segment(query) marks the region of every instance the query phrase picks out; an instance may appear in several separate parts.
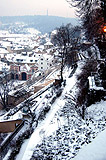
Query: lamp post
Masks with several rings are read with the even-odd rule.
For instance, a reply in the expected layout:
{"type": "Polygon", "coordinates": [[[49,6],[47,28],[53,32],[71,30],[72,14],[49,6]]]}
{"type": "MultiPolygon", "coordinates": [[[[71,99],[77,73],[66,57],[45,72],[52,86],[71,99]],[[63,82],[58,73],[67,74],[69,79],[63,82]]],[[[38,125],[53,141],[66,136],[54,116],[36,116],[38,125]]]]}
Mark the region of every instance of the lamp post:
{"type": "Polygon", "coordinates": [[[106,33],[106,26],[103,27],[103,32],[106,33]]]}

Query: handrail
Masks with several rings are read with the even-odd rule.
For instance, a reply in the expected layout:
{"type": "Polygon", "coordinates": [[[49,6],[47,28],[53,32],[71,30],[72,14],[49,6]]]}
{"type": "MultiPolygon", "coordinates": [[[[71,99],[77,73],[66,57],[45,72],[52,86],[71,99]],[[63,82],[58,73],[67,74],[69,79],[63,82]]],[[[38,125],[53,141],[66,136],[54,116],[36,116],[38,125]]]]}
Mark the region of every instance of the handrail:
{"type": "Polygon", "coordinates": [[[10,142],[20,130],[24,125],[24,121],[25,123],[24,119],[20,125],[18,125],[18,126],[12,134],[0,145],[0,152],[1,152],[7,147],[10,142]]]}

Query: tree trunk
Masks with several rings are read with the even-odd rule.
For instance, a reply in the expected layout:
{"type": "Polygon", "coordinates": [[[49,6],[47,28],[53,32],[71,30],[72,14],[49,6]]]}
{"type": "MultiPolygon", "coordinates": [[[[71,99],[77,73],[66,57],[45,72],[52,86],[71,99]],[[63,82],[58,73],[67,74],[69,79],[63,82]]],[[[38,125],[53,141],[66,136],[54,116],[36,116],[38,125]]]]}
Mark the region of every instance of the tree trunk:
{"type": "Polygon", "coordinates": [[[85,105],[83,105],[82,108],[82,118],[84,121],[85,115],[85,105]]]}

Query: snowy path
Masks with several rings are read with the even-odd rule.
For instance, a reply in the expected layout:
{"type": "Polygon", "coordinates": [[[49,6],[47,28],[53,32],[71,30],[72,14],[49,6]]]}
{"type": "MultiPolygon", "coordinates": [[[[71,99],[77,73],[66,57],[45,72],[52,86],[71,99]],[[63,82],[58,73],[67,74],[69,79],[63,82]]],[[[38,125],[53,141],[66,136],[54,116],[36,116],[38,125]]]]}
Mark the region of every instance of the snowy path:
{"type": "Polygon", "coordinates": [[[54,132],[52,131],[54,131],[59,127],[59,123],[62,123],[58,121],[58,110],[63,107],[65,103],[64,98],[65,93],[70,91],[70,89],[72,89],[76,82],[75,77],[74,75],[73,77],[69,78],[66,79],[66,87],[65,87],[63,92],[60,98],[58,98],[52,106],[51,110],[49,112],[46,117],[44,121],[41,122],[35,130],[31,137],[30,138],[29,142],[28,144],[24,143],[19,154],[16,159],[16,160],[20,160],[20,156],[21,158],[21,160],[30,160],[31,157],[33,153],[33,151],[36,145],[40,143],[42,140],[44,136],[48,136],[54,132]],[[25,148],[24,146],[25,144],[25,148]],[[51,123],[52,122],[54,123],[51,123]]]}
{"type": "MultiPolygon", "coordinates": [[[[71,160],[71,156],[73,160],[106,160],[106,131],[105,127],[106,127],[105,121],[106,113],[106,102],[104,101],[99,102],[101,103],[94,104],[89,107],[87,113],[88,111],[88,120],[89,118],[93,121],[88,121],[89,127],[87,124],[86,126],[86,121],[82,121],[81,119],[75,118],[78,116],[72,117],[73,121],[72,126],[70,126],[72,131],[70,135],[72,135],[70,137],[74,136],[72,137],[75,139],[72,143],[72,139],[70,139],[71,145],[71,149],[69,153],[67,155],[69,156],[65,159],[71,160]],[[89,136],[85,135],[88,133],[92,133],[90,135],[90,139],[89,138],[89,136]],[[80,148],[78,152],[78,148],[75,151],[75,146],[80,148]],[[87,143],[86,144],[87,140],[91,140],[87,143]],[[75,127],[72,127],[74,123],[75,127]],[[77,133],[76,135],[76,131],[80,131],[77,133]],[[75,156],[76,153],[76,157],[72,157],[75,156]],[[86,139],[86,141],[85,141],[85,137],[86,139]],[[73,155],[68,155],[71,154],[73,155]]],[[[37,128],[35,130],[30,139],[28,143],[24,143],[19,154],[16,160],[30,160],[30,159],[37,144],[41,144],[40,143],[45,136],[48,140],[47,144],[48,142],[49,144],[52,140],[54,143],[54,141],[53,137],[49,139],[48,138],[49,135],[54,135],[55,139],[55,133],[53,134],[53,131],[57,130],[58,128],[62,123],[61,119],[58,116],[59,111],[64,105],[65,101],[64,97],[71,90],[73,93],[75,88],[73,88],[76,82],[76,76],[75,78],[75,73],[74,76],[66,79],[66,86],[60,98],[58,98],[52,106],[51,110],[50,110],[45,119],[46,120],[41,121],[37,128]],[[61,120],[59,122],[58,119],[61,120]]],[[[80,72],[80,68],[79,70],[78,68],[76,73],[80,72]]],[[[64,148],[63,147],[63,152],[65,152],[64,148]]],[[[59,136],[61,136],[65,133],[62,132],[62,135],[59,136]]],[[[37,152],[39,154],[38,149],[37,152]]],[[[63,157],[59,158],[62,159],[63,157]]],[[[61,141],[61,137],[60,138],[61,141]]]]}
{"type": "MultiPolygon", "coordinates": [[[[58,102],[56,101],[54,105],[53,106],[53,107],[48,114],[44,121],[43,120],[39,126],[38,124],[38,126],[35,130],[31,137],[26,149],[23,156],[22,160],[29,160],[31,157],[33,153],[33,150],[36,145],[41,142],[41,141],[44,136],[48,136],[50,134],[54,131],[55,131],[58,126],[58,123],[52,124],[52,128],[51,125],[51,120],[53,120],[53,117],[54,119],[56,113],[61,106],[65,104],[62,103],[64,102],[60,100],[62,99],[58,100],[58,102]]],[[[17,158],[16,160],[21,160],[17,158]]]]}
{"type": "Polygon", "coordinates": [[[20,154],[17,155],[16,159],[22,160],[23,155],[23,151],[25,151],[27,146],[29,142],[29,138],[28,140],[25,140],[25,141],[21,148],[20,154]]]}

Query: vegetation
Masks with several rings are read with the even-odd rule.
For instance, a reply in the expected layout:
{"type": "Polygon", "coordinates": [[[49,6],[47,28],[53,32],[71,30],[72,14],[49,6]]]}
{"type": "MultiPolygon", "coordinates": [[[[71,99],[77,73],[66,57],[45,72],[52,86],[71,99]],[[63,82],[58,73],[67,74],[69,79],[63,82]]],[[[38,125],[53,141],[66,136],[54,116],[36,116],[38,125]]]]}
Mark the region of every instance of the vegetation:
{"type": "Polygon", "coordinates": [[[81,29],[79,26],[74,27],[73,28],[71,24],[67,24],[66,26],[62,25],[62,26],[56,29],[56,35],[55,33],[52,37],[52,41],[57,48],[58,50],[59,55],[58,55],[61,60],[61,81],[63,81],[63,74],[62,74],[64,66],[67,64],[72,66],[72,65],[76,63],[78,59],[77,55],[78,51],[78,46],[80,37],[81,29]]]}
{"type": "Polygon", "coordinates": [[[96,39],[101,36],[102,32],[102,30],[104,23],[104,18],[103,11],[101,5],[101,0],[93,0],[95,1],[89,0],[70,0],[72,1],[68,1],[71,5],[77,8],[77,13],[81,20],[83,29],[85,30],[85,34],[88,40],[89,40],[93,42],[94,39],[96,39]]]}
{"type": "Polygon", "coordinates": [[[4,70],[3,77],[0,77],[0,104],[2,108],[8,111],[9,109],[9,102],[8,104],[9,100],[9,91],[12,89],[13,81],[10,81],[10,76],[4,68],[4,70]]]}
{"type": "Polygon", "coordinates": [[[94,59],[90,60],[92,59],[86,61],[84,66],[82,67],[81,72],[78,76],[77,74],[77,83],[78,91],[76,99],[76,107],[79,113],[82,117],[84,119],[86,107],[87,107],[88,99],[88,91],[89,87],[88,82],[88,78],[91,74],[91,73],[96,71],[97,69],[97,61],[94,59]]]}
{"type": "Polygon", "coordinates": [[[29,139],[29,138],[33,132],[33,130],[34,129],[30,128],[28,129],[17,138],[17,140],[12,141],[10,145],[12,151],[9,157],[8,156],[8,160],[14,160],[16,156],[19,152],[22,145],[24,141],[24,140],[29,139]]]}
{"type": "MultiPolygon", "coordinates": [[[[93,92],[94,97],[93,95],[90,100],[88,97],[88,92],[89,88],[88,83],[88,78],[91,74],[92,72],[96,72],[98,63],[97,61],[98,60],[93,58],[91,49],[88,51],[89,59],[85,59],[85,63],[81,69],[81,73],[77,76],[77,86],[76,86],[78,90],[76,97],[76,106],[71,102],[73,100],[70,100],[70,105],[69,103],[64,106],[62,111],[61,116],[63,115],[67,119],[67,123],[68,125],[62,127],[65,129],[59,128],[56,132],[56,133],[55,137],[53,137],[52,141],[50,136],[48,142],[45,141],[45,137],[40,145],[37,145],[33,153],[32,160],[35,159],[49,159],[53,159],[55,155],[53,154],[55,153],[57,157],[60,153],[63,157],[69,155],[66,153],[70,153],[69,147],[70,148],[71,148],[68,144],[74,143],[75,139],[75,136],[74,138],[70,140],[70,124],[73,120],[73,124],[76,125],[76,118],[74,122],[73,119],[74,115],[75,117],[75,113],[73,113],[73,117],[71,117],[73,111],[75,106],[77,111],[84,120],[85,116],[85,111],[88,105],[92,103],[92,98],[96,99],[94,94],[93,92]],[[56,140],[55,145],[51,144],[51,147],[50,145],[50,141],[52,142],[51,143],[55,141],[56,140]],[[64,139],[64,146],[62,149],[63,141],[64,139]],[[66,138],[66,134],[68,134],[68,138],[66,138]],[[58,150],[58,148],[61,148],[61,150],[58,150]],[[64,154],[64,148],[66,152],[64,154]],[[87,101],[91,100],[90,103],[87,101]],[[62,135],[65,134],[64,138],[62,135]]],[[[58,55],[59,59],[61,59],[61,82],[63,82],[63,69],[65,65],[71,66],[75,65],[78,60],[78,53],[81,49],[80,40],[81,27],[77,26],[72,28],[71,24],[67,24],[69,25],[63,25],[56,29],[56,34],[53,35],[52,40],[52,41],[57,49],[59,54],[58,55]]],[[[82,25],[86,36],[89,41],[92,41],[92,44],[95,43],[98,38],[101,37],[102,33],[101,27],[104,25],[104,13],[101,7],[101,1],[99,0],[90,1],[88,0],[82,1],[84,0],[72,0],[73,3],[74,1],[74,6],[78,6],[78,10],[77,12],[79,15],[82,21],[82,25]]],[[[9,159],[15,159],[16,155],[18,154],[23,143],[25,139],[29,138],[33,131],[33,122],[37,121],[36,122],[36,127],[38,123],[38,122],[44,119],[46,115],[49,111],[51,108],[51,106],[62,93],[62,88],[57,88],[59,89],[55,90],[50,99],[51,100],[47,100],[47,105],[44,101],[44,103],[41,110],[40,110],[39,114],[35,115],[35,113],[31,110],[30,101],[26,100],[25,106],[28,108],[28,112],[30,116],[29,124],[29,128],[23,134],[19,136],[17,140],[11,142],[11,149],[12,151],[10,156],[9,159]]],[[[9,88],[7,75],[5,75],[5,79],[2,79],[1,82],[2,89],[0,93],[1,101],[2,106],[7,110],[8,108],[8,98],[9,88]]],[[[84,139],[82,143],[80,139],[77,143],[81,142],[81,146],[82,145],[86,142],[86,143],[90,143],[91,141],[89,137],[91,130],[89,130],[89,133],[86,133],[86,140],[84,139]]],[[[100,75],[105,82],[106,73],[105,75],[106,64],[105,67],[101,66],[100,75]]],[[[79,126],[81,127],[81,124],[80,125],[81,120],[79,120],[78,129],[79,127],[79,131],[75,125],[75,131],[77,134],[81,132],[81,128],[80,129],[79,126]]],[[[74,146],[76,151],[80,149],[80,147],[78,146],[74,146]]],[[[76,153],[73,153],[73,158],[75,154],[76,153]]],[[[49,95],[45,96],[49,98],[49,95]]]]}
{"type": "MultiPolygon", "coordinates": [[[[106,2],[103,0],[83,0],[67,0],[70,5],[76,7],[77,9],[77,15],[80,17],[82,25],[82,28],[85,34],[87,40],[91,42],[91,45],[96,44],[98,47],[102,55],[106,48],[102,44],[102,46],[100,49],[100,44],[102,43],[104,35],[103,30],[103,26],[105,25],[106,15],[106,2]],[[100,41],[101,43],[99,43],[100,41]],[[101,49],[102,48],[102,51],[101,49]]],[[[88,104],[88,76],[92,75],[91,74],[91,72],[98,72],[97,65],[98,64],[100,63],[95,60],[89,57],[93,57],[91,56],[88,57],[90,58],[88,61],[87,60],[81,72],[77,77],[78,83],[77,81],[77,86],[79,90],[77,97],[77,106],[81,116],[84,120],[85,110],[88,104]]],[[[101,79],[104,81],[104,87],[105,85],[105,80],[101,79]]],[[[102,70],[100,71],[105,75],[102,70]]],[[[92,55],[91,54],[90,51],[88,54],[92,55]]],[[[94,98],[94,97],[95,96],[91,97],[94,98]]],[[[91,104],[90,102],[89,104],[91,104]]],[[[96,54],[96,51],[95,52],[96,54]]],[[[91,99],[90,100],[91,102],[91,99]]]]}

